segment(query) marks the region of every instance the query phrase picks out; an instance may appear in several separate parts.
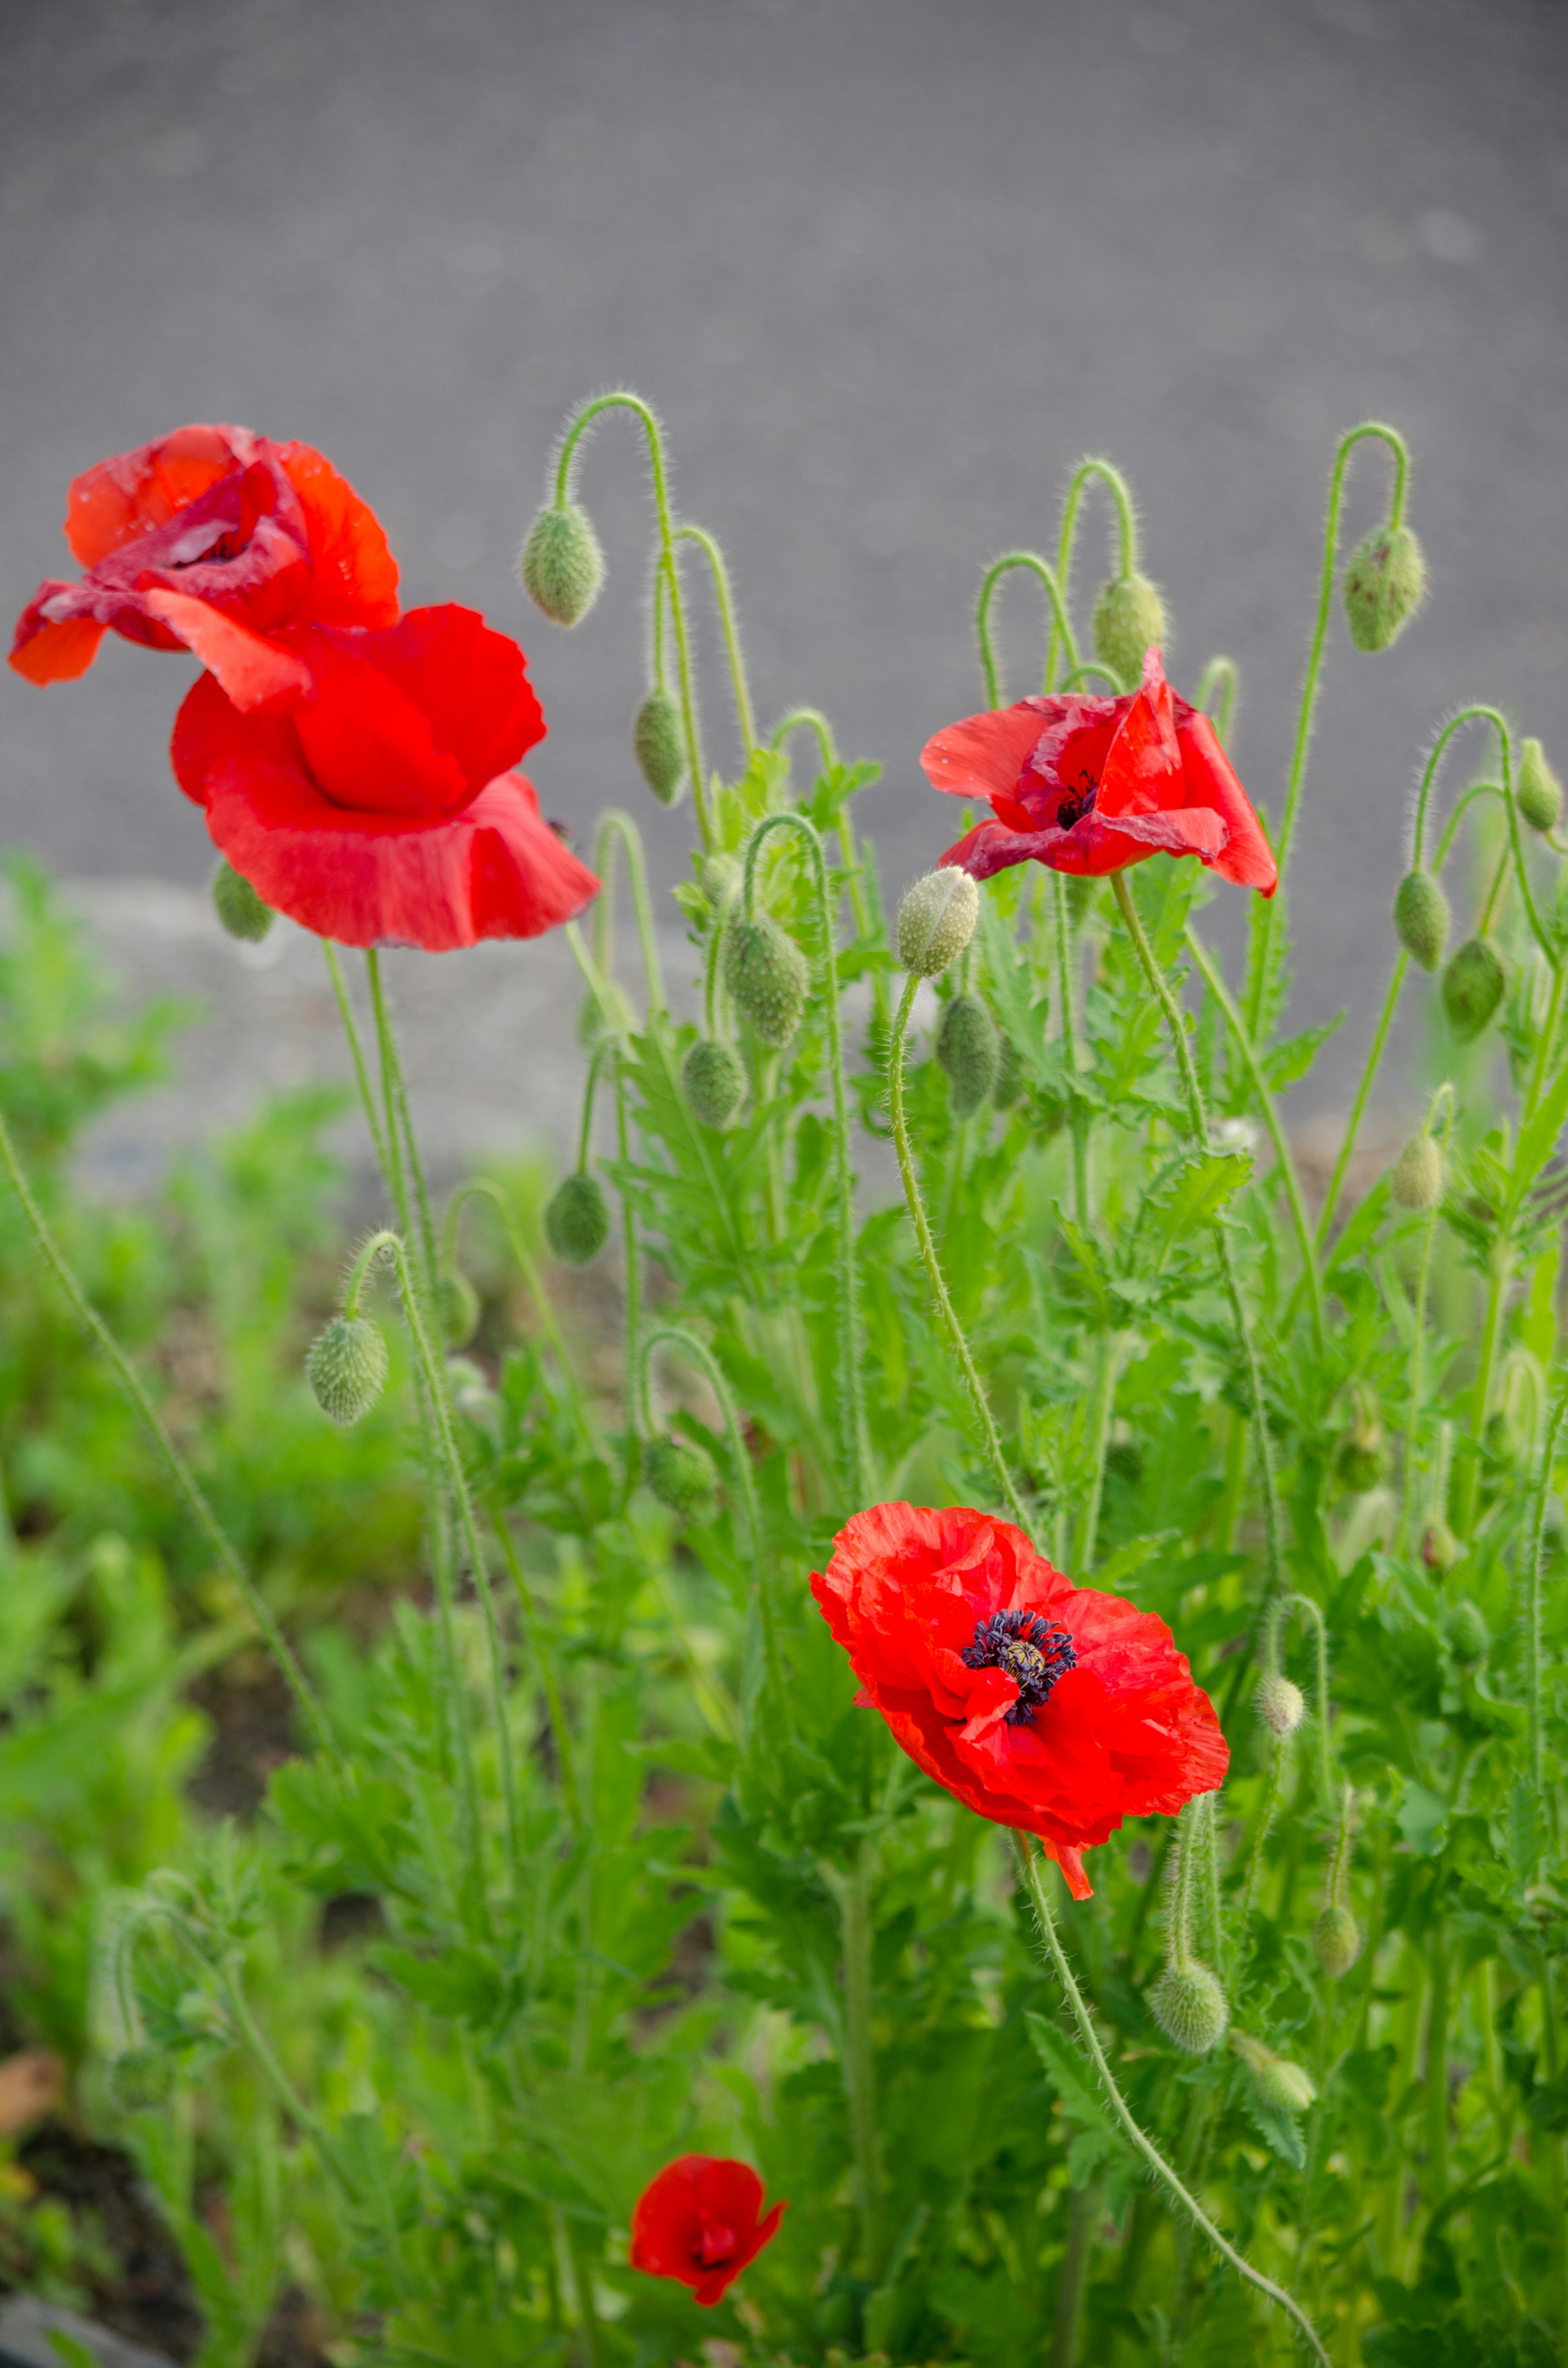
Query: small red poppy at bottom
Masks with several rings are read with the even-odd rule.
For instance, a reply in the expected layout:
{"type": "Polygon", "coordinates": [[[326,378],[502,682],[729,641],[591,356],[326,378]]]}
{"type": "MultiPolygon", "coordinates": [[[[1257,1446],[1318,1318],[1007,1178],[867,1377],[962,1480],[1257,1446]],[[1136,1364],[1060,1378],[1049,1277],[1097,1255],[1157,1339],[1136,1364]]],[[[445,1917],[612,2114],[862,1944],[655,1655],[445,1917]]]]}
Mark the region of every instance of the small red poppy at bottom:
{"type": "Polygon", "coordinates": [[[689,2287],[701,2306],[716,2305],[730,2284],[774,2237],[787,2205],[781,2200],[761,2218],[765,2190],[756,2171],[738,2160],[694,2154],[678,2157],[657,2173],[638,2200],[632,2217],[631,2266],[648,2274],[675,2280],[689,2287]]]}

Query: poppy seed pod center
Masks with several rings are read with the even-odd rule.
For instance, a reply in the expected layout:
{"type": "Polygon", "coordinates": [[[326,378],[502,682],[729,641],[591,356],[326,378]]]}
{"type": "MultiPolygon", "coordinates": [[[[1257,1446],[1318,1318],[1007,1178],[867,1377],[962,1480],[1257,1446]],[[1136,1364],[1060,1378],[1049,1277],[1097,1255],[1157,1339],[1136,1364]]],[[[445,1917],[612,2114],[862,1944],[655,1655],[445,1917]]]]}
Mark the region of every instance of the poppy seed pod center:
{"type": "Polygon", "coordinates": [[[1077,1666],[1077,1652],[1065,1630],[1025,1610],[1014,1609],[994,1612],[989,1620],[976,1622],[973,1641],[959,1656],[971,1671],[996,1666],[1013,1679],[1018,1689],[1017,1699],[1006,1713],[1006,1725],[1026,1725],[1066,1671],[1077,1666]]]}
{"type": "Polygon", "coordinates": [[[705,2215],[700,2222],[698,2242],[695,2248],[698,2260],[703,2268],[710,2268],[732,2259],[737,2248],[736,2233],[729,2225],[709,2220],[705,2215]]]}

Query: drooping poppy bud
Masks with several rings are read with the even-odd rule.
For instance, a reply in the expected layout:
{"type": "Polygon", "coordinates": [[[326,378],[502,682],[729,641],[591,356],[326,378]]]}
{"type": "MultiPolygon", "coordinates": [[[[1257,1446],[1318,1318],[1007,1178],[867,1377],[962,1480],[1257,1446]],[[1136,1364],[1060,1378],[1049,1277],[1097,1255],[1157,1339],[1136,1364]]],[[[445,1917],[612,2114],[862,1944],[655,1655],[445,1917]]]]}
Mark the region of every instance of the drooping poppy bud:
{"type": "Polygon", "coordinates": [[[1438,1516],[1430,1522],[1423,1534],[1421,1549],[1423,1561],[1427,1568],[1441,1576],[1453,1567],[1460,1559],[1461,1550],[1458,1540],[1446,1520],[1438,1516]]]}
{"type": "Polygon", "coordinates": [[[1094,651],[1124,688],[1137,684],[1141,677],[1145,654],[1153,646],[1163,646],[1167,637],[1167,620],[1159,586],[1142,574],[1135,573],[1108,580],[1100,588],[1093,614],[1091,629],[1094,651]]]}
{"type": "Polygon", "coordinates": [[[1324,1970],[1330,1979],[1336,1982],[1343,1978],[1357,1962],[1362,1946],[1362,1936],[1351,1910],[1342,1906],[1331,1906],[1324,1908],[1314,1922],[1312,1932],[1313,1945],[1324,1970]]]}
{"type": "Polygon", "coordinates": [[[651,791],[662,806],[674,805],[687,768],[679,713],[675,701],[663,687],[655,687],[648,691],[638,710],[633,727],[632,743],[635,758],[651,791]]]}
{"type": "Polygon", "coordinates": [[[1261,1723],[1278,1738],[1282,1740],[1299,1728],[1305,1715],[1305,1702],[1301,1689],[1281,1672],[1267,1674],[1260,1681],[1254,1696],[1255,1711],[1261,1723]]]}
{"type": "Polygon", "coordinates": [[[896,928],[898,958],[904,970],[916,977],[934,978],[948,969],[970,943],[978,919],[979,896],[975,880],[954,866],[946,865],[923,876],[904,894],[898,912],[896,928]]]}
{"type": "Polygon", "coordinates": [[[1386,522],[1368,536],[1350,555],[1344,576],[1343,596],[1350,638],[1357,648],[1369,654],[1388,649],[1420,606],[1426,590],[1425,557],[1418,541],[1408,528],[1386,522]]]}
{"type": "Polygon", "coordinates": [[[1193,2055],[1207,2054],[1224,2034],[1229,2020],[1228,2001],[1217,1976],[1196,1958],[1183,1970],[1174,1964],[1168,1964],[1148,1994],[1149,2008],[1160,2028],[1176,2045],[1193,2055]]]}
{"type": "Polygon", "coordinates": [[[991,1095],[993,1105],[998,1111],[1006,1111],[1014,1107],[1022,1096],[1026,1081],[1024,1064],[1012,1039],[1005,1031],[999,1030],[999,1053],[996,1077],[991,1095]]]}
{"type": "Polygon", "coordinates": [[[1398,1207],[1414,1212],[1430,1208],[1437,1202],[1442,1189],[1442,1158],[1439,1144],[1430,1134],[1422,1132],[1406,1143],[1391,1174],[1390,1187],[1391,1196],[1398,1207]]]}
{"type": "Polygon", "coordinates": [[[1437,878],[1422,869],[1406,873],[1399,884],[1393,905],[1394,928],[1404,950],[1425,971],[1435,971],[1444,957],[1451,924],[1451,912],[1446,896],[1437,878]]]}
{"type": "Polygon", "coordinates": [[[305,1360],[305,1375],[320,1407],[333,1421],[345,1429],[358,1421],[381,1395],[388,1372],[388,1349],[381,1332],[368,1317],[344,1315],[334,1318],[312,1344],[305,1360]]]}
{"type": "Polygon", "coordinates": [[[738,916],[731,921],[724,946],[724,981],[733,1002],[764,1044],[778,1049],[788,1043],[798,1030],[804,1009],[809,976],[807,962],[800,948],[772,917],[760,916],[749,920],[738,916]]]}
{"type": "Polygon", "coordinates": [[[446,1346],[451,1350],[460,1349],[471,1341],[478,1326],[481,1310],[479,1295],[472,1282],[460,1269],[453,1269],[440,1279],[437,1296],[442,1335],[446,1346]]]}
{"type": "Polygon", "coordinates": [[[1381,1425],[1372,1415],[1362,1412],[1341,1440],[1335,1453],[1335,1470],[1341,1486],[1351,1494],[1363,1494],[1381,1485],[1387,1466],[1381,1425]]]}
{"type": "Polygon", "coordinates": [[[1251,2070],[1260,2102],[1276,2111],[1298,2114],[1308,2110],[1317,2098],[1315,2086],[1304,2068],[1284,2058],[1246,2032],[1232,2030],[1231,2045],[1251,2070]]]}
{"type": "Polygon", "coordinates": [[[609,1231],[610,1214],[606,1196],[597,1178],[584,1168],[567,1175],[554,1191],[544,1211],[544,1227],[549,1247],[559,1262],[576,1268],[586,1267],[603,1249],[609,1231]]]}
{"type": "Polygon", "coordinates": [[[226,860],[221,860],[210,882],[210,896],[219,922],[229,936],[243,942],[259,943],[267,936],[277,917],[276,910],[265,903],[251,885],[226,860]]]}
{"type": "Polygon", "coordinates": [[[717,1511],[719,1475],[712,1459],[701,1446],[670,1436],[653,1440],[644,1450],[642,1468],[647,1486],[657,1499],[684,1519],[704,1525],[717,1511]]]}
{"type": "Polygon", "coordinates": [[[1473,1041],[1489,1024],[1503,999],[1507,978],[1502,956],[1489,939],[1477,937],[1464,941],[1449,962],[1441,982],[1442,998],[1452,1032],[1460,1044],[1473,1041]]]}
{"type": "Polygon", "coordinates": [[[995,1084],[999,1063],[997,1032],[988,1008],[980,998],[966,994],[954,996],[946,1007],[937,1035],[936,1058],[948,1078],[951,1113],[956,1120],[966,1120],[981,1107],[995,1084]]]}
{"type": "Polygon", "coordinates": [[[1522,745],[1516,790],[1518,812],[1531,828],[1542,834],[1554,830],[1561,817],[1563,804],[1563,787],[1547,762],[1540,738],[1527,738],[1522,745]]]}
{"type": "Polygon", "coordinates": [[[1484,1617],[1472,1600],[1466,1599],[1455,1606],[1449,1622],[1449,1645],[1455,1661],[1467,1666],[1478,1663],[1485,1656],[1490,1642],[1490,1634],[1484,1617]]]}
{"type": "Polygon", "coordinates": [[[590,518],[579,504],[569,502],[541,507],[530,529],[520,556],[519,570],[524,590],[547,617],[562,627],[574,627],[593,608],[606,574],[603,553],[590,518]]]}
{"type": "Polygon", "coordinates": [[[740,882],[742,875],[741,860],[733,851],[720,850],[702,859],[698,868],[699,884],[710,906],[717,912],[722,909],[740,882]]]}
{"type": "Polygon", "coordinates": [[[745,1074],[739,1058],[732,1046],[721,1040],[700,1040],[691,1045],[682,1062],[681,1081],[688,1105],[701,1124],[721,1132],[728,1126],[737,1111],[745,1090],[745,1074]]]}

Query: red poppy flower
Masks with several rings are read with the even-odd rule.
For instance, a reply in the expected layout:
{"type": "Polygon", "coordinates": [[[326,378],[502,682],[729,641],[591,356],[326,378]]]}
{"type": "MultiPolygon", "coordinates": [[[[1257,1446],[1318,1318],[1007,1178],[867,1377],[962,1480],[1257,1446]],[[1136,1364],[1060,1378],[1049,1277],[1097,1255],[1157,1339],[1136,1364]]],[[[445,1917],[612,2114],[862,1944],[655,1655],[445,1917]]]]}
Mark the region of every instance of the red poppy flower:
{"type": "Polygon", "coordinates": [[[631,2266],[649,2274],[674,2279],[692,2288],[697,2303],[707,2307],[719,2302],[727,2287],[774,2237],[787,2205],[780,2201],[760,2220],[765,2187],[756,2172],[739,2160],[687,2154],[661,2169],[639,2199],[632,2214],[631,2266]]]}
{"type": "Polygon", "coordinates": [[[979,824],[940,859],[980,880],[1029,859],[1063,872],[1099,877],[1160,853],[1191,854],[1227,881],[1274,894],[1278,870],[1262,826],[1206,715],[1172,692],[1152,647],[1139,690],[1115,699],[1074,693],[1025,699],[1008,709],[973,716],[937,733],[922,752],[922,765],[935,789],[991,803],[993,818],[979,824]]]}
{"type": "Polygon", "coordinates": [[[545,731],[521,649],[469,609],[450,605],[415,609],[384,632],[340,632],[315,626],[283,635],[279,646],[302,673],[308,691],[283,712],[243,712],[209,673],[187,693],[176,722],[170,754],[181,789],[204,808],[213,841],[262,899],[319,934],[350,945],[410,944],[437,952],[494,937],[530,938],[575,916],[600,883],[540,817],[534,788],[513,767],[545,731]]]}
{"type": "Polygon", "coordinates": [[[1090,1896],[1080,1852],[1107,1839],[1127,1816],[1177,1812],[1188,1798],[1221,1784],[1229,1754],[1214,1712],[1163,1621],[1112,1595],[1076,1587],[1037,1554],[1018,1528],[967,1508],[922,1509],[900,1502],[858,1513],[838,1535],[826,1575],[812,1575],[812,1591],[861,1682],[860,1702],[879,1709],[903,1750],[949,1792],[987,1819],[1038,1835],[1079,1899],[1090,1896]]]}
{"type": "Polygon", "coordinates": [[[106,629],[153,649],[190,648],[242,708],[304,686],[300,666],[267,640],[281,627],[312,621],[335,626],[385,627],[398,618],[397,567],[373,512],[320,454],[301,443],[277,443],[236,427],[193,425],[137,450],[101,461],[72,483],[63,530],[85,574],[78,583],[47,580],[18,620],[10,664],[39,684],[75,677],[90,666],[106,629]]]}

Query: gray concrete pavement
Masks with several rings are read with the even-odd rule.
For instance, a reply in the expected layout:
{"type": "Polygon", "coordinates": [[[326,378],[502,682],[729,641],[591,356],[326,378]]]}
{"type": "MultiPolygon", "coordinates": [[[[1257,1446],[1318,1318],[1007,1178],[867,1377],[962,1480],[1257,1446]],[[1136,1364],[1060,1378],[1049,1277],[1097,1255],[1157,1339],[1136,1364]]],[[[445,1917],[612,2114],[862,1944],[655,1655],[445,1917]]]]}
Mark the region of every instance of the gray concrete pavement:
{"type": "MultiPolygon", "coordinates": [[[[1317,519],[1332,439],[1368,412],[1402,423],[1418,452],[1411,513],[1433,564],[1429,610],[1387,657],[1357,656],[1336,631],[1295,882],[1301,1016],[1371,993],[1384,970],[1411,764],[1436,716],[1463,697],[1501,699],[1568,764],[1568,9],[1535,0],[9,0],[0,88],[0,547],[14,607],[66,558],[57,527],[73,472],[189,417],[225,417],[319,443],[381,511],[403,563],[405,598],[472,601],[525,640],[551,726],[534,768],[546,806],[585,836],[598,806],[641,795],[626,746],[642,667],[646,478],[626,424],[606,429],[583,476],[614,571],[600,609],[571,637],[535,619],[516,590],[512,562],[567,406],[604,383],[635,383],[667,416],[685,508],[725,541],[740,591],[762,709],[811,699],[834,714],[845,748],[887,766],[865,809],[896,883],[940,849],[949,817],[915,762],[928,732],[979,701],[968,621],[980,562],[1008,542],[1044,543],[1062,473],[1085,448],[1109,451],[1140,488],[1150,565],[1174,598],[1178,678],[1222,646],[1242,663],[1237,764],[1258,798],[1277,804],[1314,586],[1317,519]]],[[[0,677],[0,831],[78,874],[199,882],[210,852],[163,757],[186,666],[111,643],[85,682],[45,692],[0,677]]],[[[1037,633],[1029,592],[1015,586],[1006,621],[1015,694],[1026,688],[1037,633]]],[[[642,801],[663,877],[684,865],[688,823],[642,801]]],[[[711,746],[731,755],[716,650],[702,651],[711,746]]],[[[1380,466],[1365,461],[1349,506],[1353,532],[1379,515],[1380,466]]],[[[1344,1090],[1348,1045],[1306,1105],[1344,1090]]]]}

